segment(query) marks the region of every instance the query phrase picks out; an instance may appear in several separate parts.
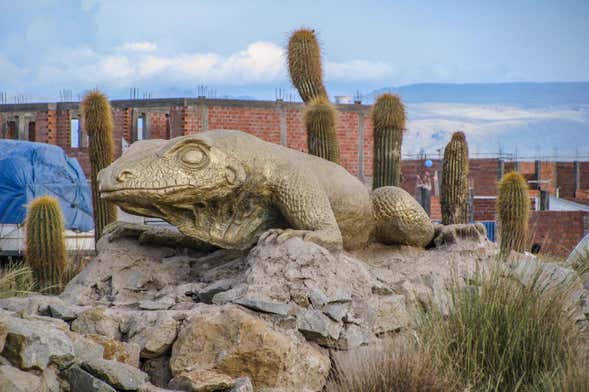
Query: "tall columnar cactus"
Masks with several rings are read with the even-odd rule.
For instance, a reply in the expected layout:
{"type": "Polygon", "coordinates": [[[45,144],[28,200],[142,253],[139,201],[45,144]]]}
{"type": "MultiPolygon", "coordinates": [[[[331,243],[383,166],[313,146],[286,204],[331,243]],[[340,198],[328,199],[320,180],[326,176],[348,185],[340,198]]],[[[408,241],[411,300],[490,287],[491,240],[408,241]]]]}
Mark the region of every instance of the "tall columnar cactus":
{"type": "Polygon", "coordinates": [[[116,207],[111,203],[104,200],[100,199],[98,188],[97,177],[98,172],[109,165],[113,160],[114,151],[113,134],[113,122],[110,104],[106,96],[98,91],[92,91],[86,95],[82,103],[82,110],[85,127],[89,136],[89,154],[91,166],[91,177],[96,243],[101,236],[103,229],[106,225],[116,220],[117,216],[116,207]]]}
{"type": "Polygon", "coordinates": [[[465,136],[463,132],[455,132],[445,149],[442,167],[441,194],[442,223],[446,225],[453,224],[468,223],[468,208],[469,189],[468,178],[469,170],[468,147],[465,136]]]}
{"type": "Polygon", "coordinates": [[[401,148],[406,119],[404,107],[398,95],[386,93],[379,96],[372,109],[371,115],[374,131],[373,180],[373,189],[385,186],[399,186],[401,173],[401,148]]]}
{"type": "Polygon", "coordinates": [[[528,187],[525,179],[520,173],[512,172],[505,175],[499,184],[499,188],[496,207],[498,218],[500,234],[500,258],[506,258],[511,250],[522,252],[526,249],[528,234],[528,222],[530,207],[530,200],[528,194],[528,187]]]}
{"type": "Polygon", "coordinates": [[[294,31],[289,40],[287,53],[289,72],[292,82],[305,103],[309,103],[314,98],[327,96],[322,77],[321,50],[315,34],[313,30],[303,29],[294,31]]]}
{"type": "Polygon", "coordinates": [[[52,293],[58,293],[61,289],[61,278],[67,266],[67,258],[64,235],[64,226],[62,213],[57,200],[50,196],[43,196],[33,200],[29,207],[25,224],[26,236],[25,262],[31,269],[40,290],[52,293]]]}
{"type": "Polygon", "coordinates": [[[339,161],[339,147],[337,139],[335,126],[336,120],[336,112],[333,106],[325,97],[320,97],[314,99],[307,105],[304,116],[305,125],[307,130],[308,145],[309,153],[316,156],[338,163],[339,161]]]}

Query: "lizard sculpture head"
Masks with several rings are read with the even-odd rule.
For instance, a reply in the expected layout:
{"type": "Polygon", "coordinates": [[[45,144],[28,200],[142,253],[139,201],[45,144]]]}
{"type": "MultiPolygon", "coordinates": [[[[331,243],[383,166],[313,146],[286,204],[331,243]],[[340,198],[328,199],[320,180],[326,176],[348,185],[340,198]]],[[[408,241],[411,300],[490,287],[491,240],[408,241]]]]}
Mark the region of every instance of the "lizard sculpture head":
{"type": "MultiPolygon", "coordinates": [[[[170,140],[149,140],[136,142],[118,159],[98,174],[100,197],[114,202],[127,212],[148,216],[167,217],[173,208],[181,216],[181,210],[193,211],[195,205],[224,197],[232,193],[244,183],[246,175],[243,166],[238,161],[212,145],[204,135],[183,136],[170,140]]],[[[192,219],[192,213],[188,213],[187,218],[192,219]]]]}

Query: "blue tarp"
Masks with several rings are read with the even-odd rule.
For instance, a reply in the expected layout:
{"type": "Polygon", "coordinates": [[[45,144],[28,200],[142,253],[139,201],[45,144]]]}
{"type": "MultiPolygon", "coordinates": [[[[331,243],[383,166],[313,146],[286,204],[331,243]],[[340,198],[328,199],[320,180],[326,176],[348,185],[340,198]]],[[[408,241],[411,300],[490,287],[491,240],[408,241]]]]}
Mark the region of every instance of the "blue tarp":
{"type": "Polygon", "coordinates": [[[0,140],[0,224],[23,224],[26,216],[26,207],[34,198],[45,195],[51,195],[59,201],[64,217],[66,228],[83,231],[89,231],[93,229],[91,190],[84,173],[76,159],[69,158],[60,147],[43,143],[9,140],[0,140]]]}

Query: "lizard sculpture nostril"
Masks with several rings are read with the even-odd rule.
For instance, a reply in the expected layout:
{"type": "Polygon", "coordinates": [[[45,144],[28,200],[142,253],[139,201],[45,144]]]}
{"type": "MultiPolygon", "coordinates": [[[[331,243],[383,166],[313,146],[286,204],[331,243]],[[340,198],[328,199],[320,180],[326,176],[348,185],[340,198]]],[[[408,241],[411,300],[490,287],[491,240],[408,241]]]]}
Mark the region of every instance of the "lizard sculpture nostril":
{"type": "Polygon", "coordinates": [[[126,169],[124,169],[118,174],[116,178],[117,182],[124,182],[133,178],[134,176],[135,178],[135,174],[133,171],[126,169]]]}

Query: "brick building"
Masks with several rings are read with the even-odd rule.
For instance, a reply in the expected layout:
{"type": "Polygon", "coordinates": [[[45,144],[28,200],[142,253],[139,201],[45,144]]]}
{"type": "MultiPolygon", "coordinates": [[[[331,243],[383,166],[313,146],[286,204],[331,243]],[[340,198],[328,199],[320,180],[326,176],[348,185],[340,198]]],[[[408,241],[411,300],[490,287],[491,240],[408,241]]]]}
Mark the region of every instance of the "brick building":
{"type": "MultiPolygon", "coordinates": [[[[124,145],[140,139],[155,138],[169,138],[196,133],[210,129],[238,129],[255,135],[263,139],[306,152],[306,134],[303,122],[303,104],[278,101],[256,101],[196,98],[179,98],[175,99],[112,100],[116,156],[120,155],[124,145]]],[[[589,205],[589,162],[516,162],[497,159],[470,159],[470,178],[473,190],[475,220],[495,221],[495,198],[497,191],[497,182],[506,171],[519,170],[530,183],[531,197],[535,200],[538,187],[553,195],[589,205]]],[[[89,172],[87,141],[78,101],[58,103],[0,104],[0,137],[56,144],[64,149],[69,156],[77,158],[85,171],[89,172]]],[[[337,129],[341,154],[341,165],[368,184],[371,182],[373,141],[370,106],[358,104],[336,105],[339,113],[337,129]]],[[[589,230],[589,212],[563,213],[559,211],[544,211],[533,214],[531,225],[545,244],[552,227],[572,233],[558,252],[556,245],[549,247],[552,253],[563,255],[589,230]]],[[[417,183],[426,176],[423,160],[404,160],[402,170],[403,178],[402,185],[408,192],[415,194],[417,183]]],[[[438,192],[434,183],[431,204],[431,219],[440,219],[438,192]]],[[[430,178],[440,170],[441,162],[433,159],[433,166],[428,169],[430,178]]],[[[531,241],[537,241],[536,233],[531,241]]]]}

